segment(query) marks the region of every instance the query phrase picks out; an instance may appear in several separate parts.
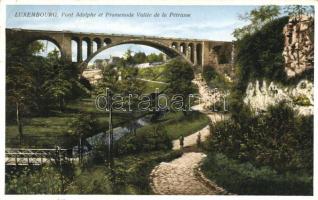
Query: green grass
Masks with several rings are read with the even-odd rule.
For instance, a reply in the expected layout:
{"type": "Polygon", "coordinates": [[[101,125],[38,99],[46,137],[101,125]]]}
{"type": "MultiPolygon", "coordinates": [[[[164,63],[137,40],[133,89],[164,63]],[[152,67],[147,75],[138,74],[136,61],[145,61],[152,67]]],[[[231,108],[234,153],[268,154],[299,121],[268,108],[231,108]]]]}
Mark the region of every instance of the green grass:
{"type": "Polygon", "coordinates": [[[147,94],[156,92],[157,87],[159,90],[159,92],[165,89],[167,86],[166,84],[151,82],[144,81],[144,82],[146,85],[146,87],[144,93],[147,94]]]}
{"type": "MultiPolygon", "coordinates": [[[[100,129],[105,130],[108,126],[108,114],[102,111],[99,111],[95,108],[94,97],[91,97],[72,102],[68,104],[65,113],[55,113],[49,116],[39,117],[23,118],[23,125],[24,139],[25,147],[44,148],[54,148],[55,144],[63,147],[68,148],[76,143],[76,139],[72,134],[72,124],[81,113],[93,114],[96,118],[100,129]]],[[[16,124],[7,122],[6,127],[6,147],[17,147],[19,144],[18,128],[16,124]]],[[[117,113],[113,115],[113,119],[114,127],[118,126],[128,120],[130,114],[121,113],[117,113]]],[[[96,134],[95,132],[90,135],[96,134]]]]}
{"type": "Polygon", "coordinates": [[[160,123],[163,127],[164,126],[167,131],[167,132],[171,139],[175,139],[179,138],[180,135],[186,136],[191,134],[202,129],[203,128],[209,123],[209,118],[205,115],[201,113],[193,111],[194,112],[188,112],[188,115],[186,116],[181,112],[172,113],[172,112],[169,113],[157,122],[153,124],[145,126],[139,129],[137,129],[137,134],[143,132],[151,132],[154,130],[154,126],[160,123]]]}
{"type": "Polygon", "coordinates": [[[166,66],[164,65],[161,65],[153,67],[139,69],[139,78],[142,78],[150,80],[160,81],[165,82],[166,80],[164,73],[166,66]]]}

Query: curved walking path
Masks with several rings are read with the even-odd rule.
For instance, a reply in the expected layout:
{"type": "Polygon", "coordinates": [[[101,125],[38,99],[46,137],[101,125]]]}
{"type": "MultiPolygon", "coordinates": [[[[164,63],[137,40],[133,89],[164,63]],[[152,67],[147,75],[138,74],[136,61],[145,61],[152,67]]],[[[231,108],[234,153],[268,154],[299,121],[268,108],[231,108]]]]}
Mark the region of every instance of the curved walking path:
{"type": "MultiPolygon", "coordinates": [[[[181,157],[169,162],[162,162],[153,169],[150,175],[150,184],[152,189],[155,194],[164,194],[173,195],[177,194],[188,195],[207,195],[224,194],[225,190],[217,186],[216,184],[204,177],[199,168],[199,165],[206,156],[204,153],[198,152],[183,153],[181,157]]],[[[211,98],[213,102],[219,98],[220,94],[217,93],[213,94],[207,90],[207,86],[201,82],[200,77],[193,81],[193,82],[198,85],[200,93],[203,98],[203,103],[192,107],[193,110],[196,110],[206,114],[210,119],[213,124],[225,118],[225,116],[218,113],[210,113],[206,111],[206,107],[211,103],[211,98]]],[[[196,146],[199,132],[201,136],[201,141],[205,141],[210,134],[209,124],[202,129],[184,138],[184,147],[196,146]]],[[[180,144],[178,139],[173,141],[173,150],[177,150],[180,149],[180,144]]]]}
{"type": "MultiPolygon", "coordinates": [[[[210,134],[210,129],[209,124],[202,129],[192,134],[185,137],[184,138],[184,147],[186,147],[195,146],[197,143],[197,139],[200,132],[202,142],[206,141],[206,140],[210,134]]],[[[211,114],[207,114],[207,115],[210,119],[212,123],[215,123],[222,120],[223,115],[215,113],[211,114]]],[[[177,140],[173,140],[173,150],[177,150],[180,149],[180,144],[179,139],[175,139],[177,140]]]]}
{"type": "Polygon", "coordinates": [[[199,164],[206,155],[202,153],[188,152],[190,153],[184,153],[181,157],[176,159],[169,163],[163,162],[159,165],[154,168],[150,175],[152,181],[151,186],[155,194],[159,194],[178,195],[176,194],[191,195],[211,195],[220,194],[225,191],[218,187],[213,183],[206,180],[204,181],[200,179],[200,175],[195,171],[199,164]]]}

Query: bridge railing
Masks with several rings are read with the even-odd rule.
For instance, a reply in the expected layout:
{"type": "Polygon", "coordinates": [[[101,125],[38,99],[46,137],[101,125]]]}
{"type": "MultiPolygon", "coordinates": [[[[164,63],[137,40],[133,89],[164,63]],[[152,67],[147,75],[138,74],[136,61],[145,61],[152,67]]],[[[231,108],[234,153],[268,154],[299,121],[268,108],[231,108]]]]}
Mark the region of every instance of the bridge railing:
{"type": "Polygon", "coordinates": [[[72,160],[72,154],[71,150],[67,149],[19,149],[9,148],[5,150],[5,164],[8,165],[43,165],[41,164],[56,162],[66,160],[72,160]]]}

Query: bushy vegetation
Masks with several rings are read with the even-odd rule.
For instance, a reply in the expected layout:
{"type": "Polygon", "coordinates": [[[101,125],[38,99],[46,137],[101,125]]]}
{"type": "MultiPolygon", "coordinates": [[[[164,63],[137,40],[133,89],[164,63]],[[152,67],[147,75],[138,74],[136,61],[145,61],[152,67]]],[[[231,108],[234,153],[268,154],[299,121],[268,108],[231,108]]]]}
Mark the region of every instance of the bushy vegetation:
{"type": "Polygon", "coordinates": [[[209,119],[206,115],[196,111],[192,111],[185,115],[181,112],[172,112],[166,113],[163,117],[149,125],[137,129],[137,133],[145,134],[149,133],[153,131],[155,126],[157,126],[160,124],[165,128],[169,137],[173,140],[179,138],[181,135],[186,136],[195,132],[205,127],[209,123],[209,119]]]}
{"type": "Polygon", "coordinates": [[[234,159],[229,158],[223,154],[219,153],[213,153],[209,154],[202,167],[207,177],[213,180],[230,192],[241,195],[313,195],[313,189],[312,184],[313,180],[312,176],[306,175],[302,176],[292,173],[281,174],[267,166],[256,167],[248,162],[242,163],[234,159]]]}
{"type": "Polygon", "coordinates": [[[155,121],[151,124],[137,129],[135,134],[130,132],[130,135],[125,136],[118,141],[118,154],[121,155],[133,153],[153,151],[156,150],[167,150],[171,149],[172,145],[172,140],[178,139],[181,135],[186,136],[195,132],[203,128],[209,124],[209,118],[205,115],[199,112],[192,111],[185,115],[181,113],[183,112],[168,113],[157,121],[155,121]]]}
{"type": "Polygon", "coordinates": [[[160,66],[156,66],[145,68],[143,68],[139,69],[139,77],[142,78],[149,80],[161,81],[165,82],[167,80],[165,75],[166,65],[158,65],[160,66]]]}
{"type": "Polygon", "coordinates": [[[104,165],[93,163],[81,167],[67,166],[66,165],[62,167],[62,171],[54,165],[49,165],[34,169],[25,168],[16,170],[17,169],[6,169],[6,193],[9,194],[147,194],[152,193],[149,184],[149,174],[155,165],[165,161],[169,161],[178,157],[183,153],[176,151],[154,151],[150,153],[144,153],[126,156],[126,155],[115,159],[114,169],[110,169],[104,165]]]}
{"type": "Polygon", "coordinates": [[[237,52],[238,52],[236,61],[238,69],[239,81],[239,86],[238,88],[244,91],[246,87],[248,82],[257,79],[265,79],[284,83],[286,80],[286,74],[284,70],[282,53],[284,45],[283,27],[288,23],[288,17],[283,17],[278,19],[271,21],[262,27],[262,29],[258,30],[253,34],[249,34],[245,36],[240,40],[236,41],[237,52]]]}
{"type": "Polygon", "coordinates": [[[148,55],[147,55],[143,52],[137,52],[133,53],[129,48],[124,55],[126,63],[133,65],[131,64],[139,64],[149,62],[149,63],[158,62],[162,62],[164,59],[164,55],[163,53],[155,54],[157,53],[152,53],[148,55]]]}
{"type": "Polygon", "coordinates": [[[251,116],[249,113],[241,114],[238,120],[231,120],[220,123],[215,126],[213,131],[215,135],[211,139],[211,147],[218,152],[222,152],[233,159],[237,159],[243,162],[248,161],[257,166],[266,165],[271,167],[280,172],[292,171],[293,172],[299,172],[303,170],[311,174],[313,165],[313,120],[313,116],[299,116],[289,107],[283,103],[270,107],[268,113],[251,116]]]}
{"type": "Polygon", "coordinates": [[[312,105],[309,99],[305,95],[301,95],[293,98],[293,102],[295,105],[306,106],[310,106],[312,105]]]}
{"type": "MultiPolygon", "coordinates": [[[[256,115],[252,115],[248,108],[243,108],[239,114],[234,118],[227,121],[218,123],[212,130],[213,137],[211,137],[207,146],[209,152],[218,152],[223,154],[230,159],[236,160],[238,166],[242,166],[237,170],[238,176],[244,177],[251,169],[247,166],[252,165],[255,170],[261,170],[261,168],[266,166],[270,170],[272,175],[279,176],[278,182],[274,183],[275,177],[270,184],[278,185],[282,182],[288,182],[290,173],[300,177],[289,183],[295,185],[286,185],[286,189],[282,189],[282,191],[276,191],[275,188],[267,187],[268,190],[258,188],[260,184],[249,184],[240,188],[231,184],[227,183],[223,186],[228,186],[228,191],[242,194],[248,191],[258,191],[263,194],[276,194],[280,192],[283,194],[298,194],[297,190],[292,187],[303,183],[301,182],[296,182],[306,178],[306,185],[310,187],[310,178],[313,174],[313,116],[302,117],[297,115],[293,110],[284,103],[280,104],[270,107],[267,113],[256,115]]],[[[248,180],[240,179],[236,179],[236,181],[241,181],[241,185],[263,179],[267,180],[266,175],[262,173],[255,177],[251,176],[248,180]]],[[[217,179],[222,183],[225,183],[225,179],[233,173],[230,168],[223,168],[217,179]]],[[[213,170],[217,170],[213,167],[206,167],[206,173],[214,174],[213,170]]],[[[309,195],[312,188],[298,192],[309,195]]]]}
{"type": "Polygon", "coordinates": [[[120,155],[124,155],[128,154],[133,153],[147,152],[157,150],[170,150],[172,147],[172,143],[171,139],[168,135],[166,129],[160,124],[157,125],[152,127],[154,129],[148,132],[139,132],[135,134],[131,133],[130,135],[124,137],[120,140],[118,141],[117,146],[117,153],[120,155]]]}
{"type": "Polygon", "coordinates": [[[15,169],[12,166],[6,169],[6,185],[5,190],[7,194],[65,194],[67,190],[66,188],[68,184],[72,181],[74,166],[66,163],[60,168],[56,165],[46,165],[42,167],[38,168],[36,167],[32,169],[28,167],[24,167],[15,169]]]}
{"type": "Polygon", "coordinates": [[[224,77],[224,75],[219,74],[213,66],[205,65],[207,66],[203,66],[203,77],[207,83],[210,88],[214,88],[225,89],[223,90],[229,89],[231,85],[229,81],[224,77]]]}

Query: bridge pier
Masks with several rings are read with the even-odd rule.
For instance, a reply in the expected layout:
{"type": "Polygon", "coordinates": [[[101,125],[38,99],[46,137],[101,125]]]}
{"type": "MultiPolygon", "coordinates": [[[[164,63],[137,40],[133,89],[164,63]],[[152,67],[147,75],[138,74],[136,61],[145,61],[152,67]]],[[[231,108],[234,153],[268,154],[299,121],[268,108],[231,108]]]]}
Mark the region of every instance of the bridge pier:
{"type": "Polygon", "coordinates": [[[198,64],[197,59],[197,50],[196,45],[193,46],[193,50],[194,56],[192,57],[194,57],[193,61],[194,65],[197,65],[198,64]]]}
{"type": "Polygon", "coordinates": [[[81,63],[83,61],[82,52],[82,41],[80,38],[77,42],[77,63],[81,63]]]}

